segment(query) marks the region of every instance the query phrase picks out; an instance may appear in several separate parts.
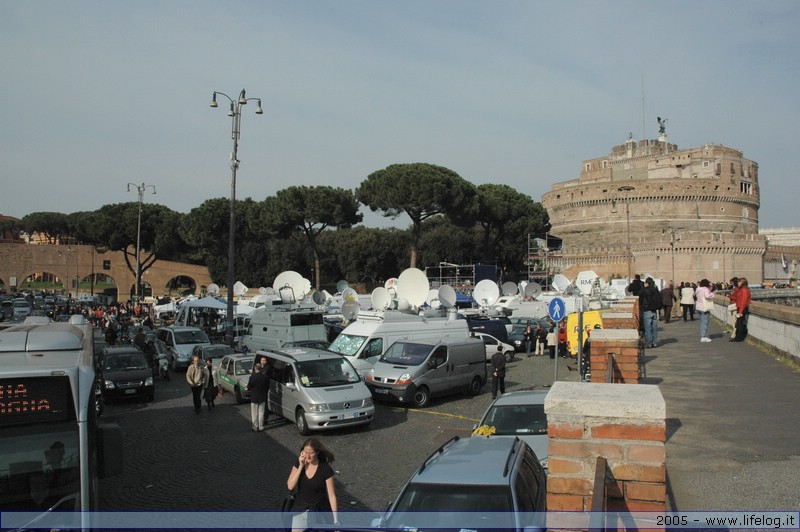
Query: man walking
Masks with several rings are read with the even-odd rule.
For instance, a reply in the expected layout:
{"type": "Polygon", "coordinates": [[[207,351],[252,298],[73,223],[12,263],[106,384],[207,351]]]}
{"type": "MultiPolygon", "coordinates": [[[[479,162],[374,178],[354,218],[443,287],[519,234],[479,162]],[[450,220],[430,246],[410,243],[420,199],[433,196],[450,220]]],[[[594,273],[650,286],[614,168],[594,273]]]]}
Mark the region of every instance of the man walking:
{"type": "Polygon", "coordinates": [[[191,388],[195,412],[198,415],[201,411],[201,395],[205,384],[207,380],[206,371],[207,371],[200,363],[199,356],[194,356],[192,362],[186,373],[186,379],[191,388]]]}
{"type": "Polygon", "coordinates": [[[673,282],[670,280],[665,287],[661,290],[662,306],[662,314],[664,323],[669,323],[672,315],[673,302],[677,301],[677,298],[675,294],[673,282]]]}
{"type": "Polygon", "coordinates": [[[654,281],[650,276],[644,281],[644,287],[641,291],[639,297],[646,347],[656,348],[658,345],[658,311],[661,307],[662,303],[661,294],[655,286],[654,281]]]}
{"type": "Polygon", "coordinates": [[[248,382],[248,388],[251,394],[250,402],[251,418],[251,427],[254,432],[261,432],[265,430],[264,421],[269,384],[269,379],[261,363],[254,364],[253,372],[248,382]]]}
{"type": "Polygon", "coordinates": [[[500,394],[505,393],[505,384],[504,382],[506,370],[506,363],[505,356],[502,350],[502,346],[498,345],[496,352],[491,356],[492,372],[492,398],[496,399],[499,387],[500,394]]]}

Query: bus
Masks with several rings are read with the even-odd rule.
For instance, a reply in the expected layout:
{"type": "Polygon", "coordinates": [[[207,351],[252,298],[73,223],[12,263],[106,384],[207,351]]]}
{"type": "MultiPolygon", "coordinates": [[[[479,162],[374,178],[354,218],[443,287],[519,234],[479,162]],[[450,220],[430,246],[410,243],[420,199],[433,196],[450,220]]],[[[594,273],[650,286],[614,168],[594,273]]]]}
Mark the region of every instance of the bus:
{"type": "Polygon", "coordinates": [[[98,506],[98,478],[122,473],[122,438],[119,426],[98,424],[97,393],[99,381],[92,326],[80,315],[73,315],[67,323],[56,323],[34,318],[0,329],[0,511],[19,511],[29,526],[34,526],[53,511],[69,511],[76,521],[73,528],[90,529],[89,516],[98,506]]]}

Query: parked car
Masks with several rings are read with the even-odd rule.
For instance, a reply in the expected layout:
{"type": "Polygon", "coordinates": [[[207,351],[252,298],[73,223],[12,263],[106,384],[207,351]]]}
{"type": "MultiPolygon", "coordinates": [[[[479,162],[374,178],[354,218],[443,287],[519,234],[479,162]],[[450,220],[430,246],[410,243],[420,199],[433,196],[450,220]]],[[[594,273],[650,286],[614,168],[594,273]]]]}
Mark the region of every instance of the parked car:
{"type": "Polygon", "coordinates": [[[196,356],[200,357],[201,361],[205,361],[207,359],[211,359],[214,367],[218,366],[222,358],[227,355],[234,354],[234,350],[227,344],[201,344],[194,347],[192,351],[192,357],[196,356]]]}
{"type": "Polygon", "coordinates": [[[107,346],[103,348],[101,358],[103,392],[104,400],[128,398],[144,398],[150,401],[154,400],[154,385],[151,366],[144,354],[136,346],[107,346]]]}
{"type": "Polygon", "coordinates": [[[224,355],[216,368],[217,376],[216,383],[226,392],[233,393],[238,403],[242,403],[248,401],[250,397],[250,392],[247,386],[253,368],[254,360],[252,354],[237,354],[224,355]]]}
{"type": "Polygon", "coordinates": [[[180,369],[186,369],[190,364],[192,351],[196,345],[210,345],[210,342],[205,332],[201,329],[196,327],[180,326],[168,326],[157,329],[157,342],[162,342],[167,348],[170,367],[174,372],[180,369]]]}
{"type": "Polygon", "coordinates": [[[13,303],[13,320],[21,320],[31,314],[32,309],[29,303],[26,299],[22,298],[16,298],[13,303]]]}
{"type": "Polygon", "coordinates": [[[437,529],[464,530],[485,528],[511,530],[543,529],[546,505],[546,476],[535,454],[525,442],[517,438],[481,438],[477,437],[462,439],[455,437],[434,452],[413,475],[374,526],[396,530],[430,530],[437,529]]]}
{"type": "Polygon", "coordinates": [[[526,442],[536,454],[546,472],[548,468],[548,428],[547,417],[544,410],[544,401],[548,392],[544,390],[526,390],[506,393],[501,395],[490,404],[480,421],[474,428],[482,426],[494,427],[494,433],[488,437],[519,438],[526,442]]]}
{"type": "Polygon", "coordinates": [[[485,333],[475,332],[475,336],[483,342],[485,347],[486,361],[490,361],[492,357],[497,350],[498,345],[502,346],[502,351],[505,356],[507,362],[511,362],[513,360],[515,353],[514,347],[510,344],[502,342],[493,336],[485,333]]]}

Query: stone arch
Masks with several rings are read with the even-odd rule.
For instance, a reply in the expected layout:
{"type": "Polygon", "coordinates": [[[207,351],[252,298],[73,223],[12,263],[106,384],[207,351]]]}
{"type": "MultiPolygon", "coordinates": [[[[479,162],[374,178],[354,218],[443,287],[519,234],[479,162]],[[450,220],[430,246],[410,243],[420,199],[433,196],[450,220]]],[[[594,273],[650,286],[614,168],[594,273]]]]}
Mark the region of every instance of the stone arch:
{"type": "Polygon", "coordinates": [[[172,297],[180,295],[184,295],[197,294],[199,288],[195,279],[188,275],[181,274],[172,277],[167,282],[164,288],[166,295],[172,297]]]}

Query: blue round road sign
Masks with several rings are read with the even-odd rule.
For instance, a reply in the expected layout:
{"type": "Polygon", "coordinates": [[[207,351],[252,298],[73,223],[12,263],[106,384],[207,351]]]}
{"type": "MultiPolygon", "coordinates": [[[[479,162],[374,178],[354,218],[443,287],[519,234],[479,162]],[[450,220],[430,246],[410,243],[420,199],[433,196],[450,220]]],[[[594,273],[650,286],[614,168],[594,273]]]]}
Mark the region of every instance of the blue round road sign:
{"type": "Polygon", "coordinates": [[[565,302],[561,297],[556,297],[551,300],[548,307],[548,313],[551,320],[558,322],[565,318],[565,311],[566,309],[565,302]]]}

